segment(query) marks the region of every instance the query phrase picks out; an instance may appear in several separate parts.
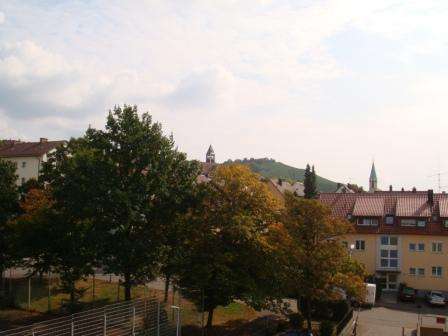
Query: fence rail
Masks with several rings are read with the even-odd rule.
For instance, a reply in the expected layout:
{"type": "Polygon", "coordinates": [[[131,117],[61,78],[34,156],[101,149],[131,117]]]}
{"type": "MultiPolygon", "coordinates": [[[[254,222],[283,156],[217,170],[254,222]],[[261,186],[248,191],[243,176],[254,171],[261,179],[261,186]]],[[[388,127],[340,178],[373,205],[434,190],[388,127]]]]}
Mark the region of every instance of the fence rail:
{"type": "Polygon", "coordinates": [[[112,336],[137,335],[160,336],[173,336],[179,333],[180,311],[179,307],[169,307],[162,304],[155,298],[144,298],[131,301],[113,304],[101,308],[93,309],[43,322],[35,323],[31,325],[10,330],[4,331],[0,331],[0,336],[112,336]],[[175,309],[174,320],[171,322],[169,311],[175,309]]]}

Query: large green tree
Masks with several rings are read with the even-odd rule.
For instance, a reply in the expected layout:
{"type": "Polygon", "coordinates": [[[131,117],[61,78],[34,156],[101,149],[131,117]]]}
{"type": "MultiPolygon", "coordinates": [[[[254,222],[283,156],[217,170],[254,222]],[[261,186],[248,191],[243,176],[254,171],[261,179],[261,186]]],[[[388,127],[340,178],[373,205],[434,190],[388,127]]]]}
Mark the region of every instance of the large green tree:
{"type": "Polygon", "coordinates": [[[51,156],[44,168],[44,180],[51,184],[55,206],[75,220],[92,223],[93,233],[97,240],[98,257],[107,271],[124,277],[125,297],[128,301],[131,297],[131,287],[133,283],[153,279],[158,273],[166,251],[165,225],[173,220],[183,203],[184,194],[192,188],[198,173],[198,163],[187,161],[185,155],[177,150],[172,137],[164,136],[160,123],[154,123],[149,113],[138,114],[137,106],[116,107],[109,113],[104,130],[89,128],[84,137],[70,142],[51,156]]]}
{"type": "Polygon", "coordinates": [[[352,231],[351,225],[348,221],[332,216],[330,210],[318,201],[299,198],[291,194],[286,194],[285,207],[282,217],[282,224],[270,231],[271,244],[276,247],[278,271],[277,278],[285,295],[292,296],[302,303],[307,321],[307,329],[311,331],[312,310],[311,306],[313,301],[325,299],[335,299],[338,294],[336,287],[345,289],[349,295],[358,296],[362,293],[363,285],[364,269],[359,264],[349,257],[347,249],[342,243],[341,238],[352,231]]]}
{"type": "Polygon", "coordinates": [[[18,202],[19,200],[19,195],[16,183],[17,179],[16,170],[16,166],[14,163],[0,159],[0,282],[5,269],[12,265],[14,260],[13,253],[13,249],[11,245],[13,236],[13,232],[10,220],[16,216],[19,210],[18,202]]]}
{"type": "Polygon", "coordinates": [[[191,223],[191,230],[188,242],[188,255],[185,259],[183,271],[180,277],[180,284],[188,289],[185,294],[190,296],[199,308],[204,308],[208,313],[207,327],[211,327],[215,308],[220,305],[225,306],[237,299],[252,301],[258,297],[264,299],[260,293],[263,283],[259,280],[266,277],[265,257],[268,252],[266,237],[269,228],[275,221],[279,205],[265,185],[260,180],[259,176],[251,172],[246,166],[238,165],[224,165],[216,168],[212,175],[210,182],[202,184],[198,193],[200,200],[199,205],[193,208],[188,219],[191,223]]]}

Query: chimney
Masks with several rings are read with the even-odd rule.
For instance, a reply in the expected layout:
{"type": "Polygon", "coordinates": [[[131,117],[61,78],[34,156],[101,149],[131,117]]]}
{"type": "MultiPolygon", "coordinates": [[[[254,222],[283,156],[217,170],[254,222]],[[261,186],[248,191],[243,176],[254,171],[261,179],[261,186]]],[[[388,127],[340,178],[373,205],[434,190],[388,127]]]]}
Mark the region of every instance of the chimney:
{"type": "Polygon", "coordinates": [[[413,187],[412,190],[413,193],[416,193],[417,191],[416,187],[413,187]]]}
{"type": "Polygon", "coordinates": [[[401,192],[404,192],[405,191],[403,187],[401,188],[401,192]]]}
{"type": "Polygon", "coordinates": [[[389,187],[389,192],[392,192],[393,191],[393,187],[391,184],[389,187]]]}
{"type": "Polygon", "coordinates": [[[435,204],[434,203],[434,193],[432,189],[429,189],[428,192],[428,203],[431,205],[435,204]]]}
{"type": "Polygon", "coordinates": [[[48,139],[46,138],[40,138],[40,141],[38,142],[43,143],[48,142],[48,139]]]}

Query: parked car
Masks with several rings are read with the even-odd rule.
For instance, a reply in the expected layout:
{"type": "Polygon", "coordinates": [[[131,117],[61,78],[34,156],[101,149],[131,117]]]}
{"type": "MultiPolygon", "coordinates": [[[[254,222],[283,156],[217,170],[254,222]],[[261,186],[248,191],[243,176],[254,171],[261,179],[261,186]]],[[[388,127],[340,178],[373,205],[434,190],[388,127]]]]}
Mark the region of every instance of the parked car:
{"type": "Polygon", "coordinates": [[[441,292],[437,291],[431,291],[426,294],[426,301],[430,304],[436,306],[445,306],[446,302],[444,295],[441,292]]]}
{"type": "Polygon", "coordinates": [[[405,286],[401,286],[399,290],[398,297],[399,301],[415,302],[416,298],[416,291],[414,288],[405,286]]]}

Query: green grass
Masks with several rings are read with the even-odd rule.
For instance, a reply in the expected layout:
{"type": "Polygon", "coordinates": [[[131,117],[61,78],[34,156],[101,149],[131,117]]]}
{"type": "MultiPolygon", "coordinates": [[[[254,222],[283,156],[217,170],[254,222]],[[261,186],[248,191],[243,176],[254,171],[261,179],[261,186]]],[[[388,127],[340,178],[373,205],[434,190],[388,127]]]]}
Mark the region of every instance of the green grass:
{"type": "MultiPolygon", "coordinates": [[[[34,278],[31,283],[31,309],[28,311],[28,281],[25,279],[14,279],[12,286],[15,304],[16,308],[0,309],[0,329],[7,329],[31,323],[40,320],[44,320],[56,315],[63,314],[68,312],[61,310],[63,303],[68,301],[69,297],[68,294],[62,293],[59,288],[59,280],[53,279],[51,283],[51,295],[50,299],[51,307],[51,313],[48,312],[48,283],[46,279],[42,279],[34,278]]],[[[124,292],[122,287],[118,290],[118,283],[99,280],[95,280],[95,298],[93,295],[93,283],[91,278],[85,281],[79,281],[76,288],[81,288],[85,291],[79,301],[85,304],[84,309],[113,303],[124,299],[124,292]]],[[[215,312],[214,317],[214,324],[221,325],[228,323],[235,320],[250,320],[260,316],[260,313],[240,302],[235,302],[226,307],[218,307],[215,312]]],[[[168,314],[172,313],[170,308],[172,304],[181,306],[181,313],[182,325],[200,326],[203,317],[205,322],[207,319],[207,313],[202,314],[192,302],[176,294],[173,301],[173,295],[170,291],[167,304],[165,308],[168,314]]],[[[145,288],[144,286],[134,286],[131,293],[133,298],[148,296],[157,297],[161,302],[163,299],[163,291],[145,288]]]]}
{"type": "MultiPolygon", "coordinates": [[[[277,161],[270,159],[262,158],[264,159],[254,159],[235,161],[244,164],[250,167],[252,171],[253,171],[267,178],[281,178],[293,182],[298,181],[303,182],[305,170],[303,169],[292,167],[277,161]]],[[[337,188],[337,182],[335,182],[319,176],[318,175],[316,180],[318,191],[323,192],[334,192],[337,188]]]]}

